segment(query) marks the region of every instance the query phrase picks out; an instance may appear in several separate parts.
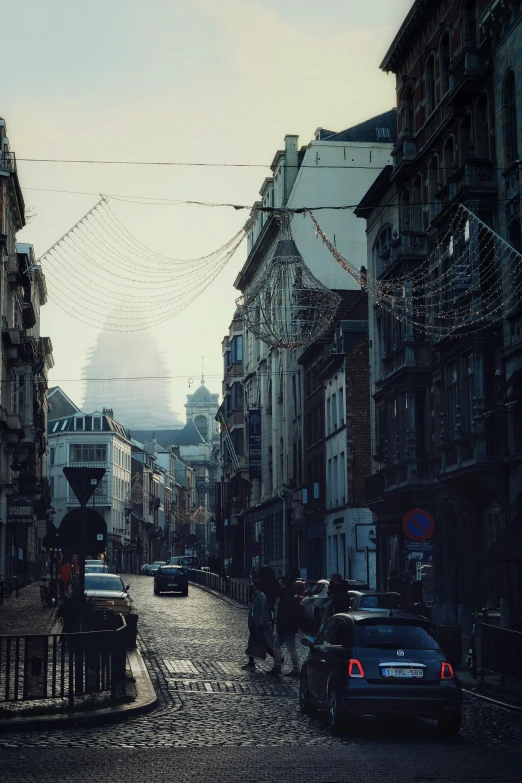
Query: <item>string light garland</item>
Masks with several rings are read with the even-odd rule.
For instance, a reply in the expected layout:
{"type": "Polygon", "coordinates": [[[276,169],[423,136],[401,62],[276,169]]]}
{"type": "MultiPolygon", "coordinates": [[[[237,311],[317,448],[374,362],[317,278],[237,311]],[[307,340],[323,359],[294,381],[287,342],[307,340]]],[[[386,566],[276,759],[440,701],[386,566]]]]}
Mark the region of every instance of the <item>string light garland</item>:
{"type": "Polygon", "coordinates": [[[291,211],[282,208],[276,215],[281,224],[279,237],[274,254],[260,280],[235,301],[243,319],[250,331],[269,346],[284,349],[293,349],[310,345],[327,330],[334,320],[341,298],[315,278],[306,265],[296,245],[291,232],[291,211]]]}
{"type": "Polygon", "coordinates": [[[387,312],[391,320],[404,324],[407,329],[424,332],[433,339],[478,331],[487,328],[519,306],[522,296],[522,255],[474,214],[467,206],[459,205],[449,230],[420,266],[412,274],[385,280],[357,268],[346,259],[328,238],[311,210],[309,213],[317,233],[335,259],[371,297],[375,307],[387,312]]]}

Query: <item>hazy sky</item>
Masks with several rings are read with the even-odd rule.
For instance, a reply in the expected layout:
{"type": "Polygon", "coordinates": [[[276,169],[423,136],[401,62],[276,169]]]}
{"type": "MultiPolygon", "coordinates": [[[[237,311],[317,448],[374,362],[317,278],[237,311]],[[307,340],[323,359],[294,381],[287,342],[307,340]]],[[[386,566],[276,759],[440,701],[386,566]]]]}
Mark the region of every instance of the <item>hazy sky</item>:
{"type": "MultiPolygon", "coordinates": [[[[270,163],[287,133],[299,133],[301,145],[309,142],[318,126],[338,131],[390,108],[395,104],[394,79],[377,68],[413,0],[249,0],[92,0],[88,3],[60,0],[19,0],[2,8],[4,70],[1,90],[0,115],[6,119],[11,147],[19,157],[270,163]]],[[[97,196],[45,192],[37,189],[71,190],[252,204],[269,169],[213,169],[19,163],[19,174],[27,206],[37,213],[18,240],[33,243],[38,257],[95,204],[97,196]]],[[[221,340],[228,328],[238,293],[231,285],[245,258],[246,243],[213,285],[182,314],[153,331],[172,371],[174,408],[182,414],[191,376],[198,385],[204,354],[207,382],[212,391],[221,392],[221,340]]],[[[141,206],[113,201],[112,209],[139,240],[160,253],[181,258],[208,254],[231,237],[245,221],[248,213],[191,206],[141,206]]],[[[98,330],[72,320],[50,302],[42,311],[42,333],[53,338],[55,366],[50,378],[80,403],[82,399],[80,377],[86,349],[94,343],[98,330]]],[[[140,375],[139,355],[134,374],[140,375]]]]}

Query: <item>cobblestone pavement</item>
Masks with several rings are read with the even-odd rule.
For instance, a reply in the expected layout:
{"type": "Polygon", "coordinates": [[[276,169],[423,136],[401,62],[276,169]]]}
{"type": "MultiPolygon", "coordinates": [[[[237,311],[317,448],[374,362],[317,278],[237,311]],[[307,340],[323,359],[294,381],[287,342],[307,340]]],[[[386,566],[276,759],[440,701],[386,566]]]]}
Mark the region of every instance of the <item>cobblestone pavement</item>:
{"type": "Polygon", "coordinates": [[[327,730],[321,717],[303,718],[298,711],[297,688],[288,678],[274,681],[265,676],[271,664],[262,664],[254,674],[239,669],[245,658],[247,611],[192,586],[188,598],[167,595],[155,597],[151,578],[131,576],[128,580],[140,612],[140,645],[159,696],[159,706],[153,713],[103,727],[11,734],[0,737],[0,783],[78,781],[78,770],[89,770],[89,780],[119,783],[164,780],[166,768],[172,767],[177,782],[201,780],[210,773],[215,782],[301,781],[312,776],[317,783],[402,781],[519,781],[522,762],[522,721],[519,714],[505,710],[468,695],[461,738],[451,743],[438,740],[434,726],[420,721],[389,723],[370,722],[347,735],[333,736],[327,730]]]}
{"type": "Polygon", "coordinates": [[[41,582],[37,582],[20,589],[18,597],[13,593],[9,598],[5,597],[3,603],[0,607],[0,635],[15,635],[48,633],[52,625],[54,612],[53,608],[42,608],[40,596],[40,588],[41,582]]]}

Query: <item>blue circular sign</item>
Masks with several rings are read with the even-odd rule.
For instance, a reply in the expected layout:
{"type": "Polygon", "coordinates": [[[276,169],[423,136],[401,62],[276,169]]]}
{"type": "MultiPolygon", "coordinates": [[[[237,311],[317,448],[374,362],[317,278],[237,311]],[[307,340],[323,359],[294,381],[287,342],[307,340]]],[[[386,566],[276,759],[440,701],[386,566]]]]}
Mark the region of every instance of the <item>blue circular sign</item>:
{"type": "Polygon", "coordinates": [[[404,516],[402,524],[403,531],[408,538],[415,541],[424,541],[431,537],[433,533],[435,525],[434,520],[430,513],[422,509],[417,508],[411,510],[404,516]]]}

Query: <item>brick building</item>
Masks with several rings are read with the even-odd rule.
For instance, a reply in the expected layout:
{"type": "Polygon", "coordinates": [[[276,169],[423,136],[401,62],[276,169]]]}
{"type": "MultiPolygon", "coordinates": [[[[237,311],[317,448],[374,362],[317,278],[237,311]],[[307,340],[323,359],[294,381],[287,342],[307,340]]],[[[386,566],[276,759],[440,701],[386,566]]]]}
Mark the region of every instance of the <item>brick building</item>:
{"type": "MultiPolygon", "coordinates": [[[[399,139],[394,152],[394,165],[385,169],[360,204],[356,214],[367,220],[368,272],[382,281],[405,280],[404,303],[396,308],[370,307],[372,418],[372,473],[367,482],[367,499],[377,522],[379,581],[383,588],[394,569],[401,574],[421,557],[424,598],[434,601],[436,620],[469,622],[471,607],[509,597],[513,607],[520,605],[520,585],[512,582],[494,550],[514,512],[506,491],[506,369],[505,339],[512,329],[498,317],[483,320],[480,329],[460,327],[452,308],[457,287],[468,318],[476,302],[501,297],[500,281],[514,270],[499,270],[497,275],[486,277],[481,270],[495,263],[493,255],[473,254],[469,228],[456,248],[449,237],[458,204],[466,204],[486,226],[478,229],[475,246],[486,247],[487,226],[517,244],[516,221],[508,228],[503,198],[509,180],[501,173],[508,160],[498,137],[508,138],[514,172],[518,107],[515,80],[495,72],[496,53],[485,20],[492,11],[498,24],[500,8],[510,21],[502,26],[505,35],[513,35],[519,3],[416,0],[380,67],[396,75],[399,139]],[[402,534],[401,521],[408,509],[422,506],[435,518],[435,533],[428,543],[417,547],[402,534]],[[407,281],[423,264],[428,271],[422,293],[409,291],[407,281]],[[404,308],[423,307],[423,319],[404,319],[404,308]],[[458,274],[463,268],[472,284],[463,289],[458,274]],[[436,328],[447,321],[455,324],[453,331],[436,328]]],[[[519,55],[514,61],[519,86],[522,79],[519,55]]]]}

